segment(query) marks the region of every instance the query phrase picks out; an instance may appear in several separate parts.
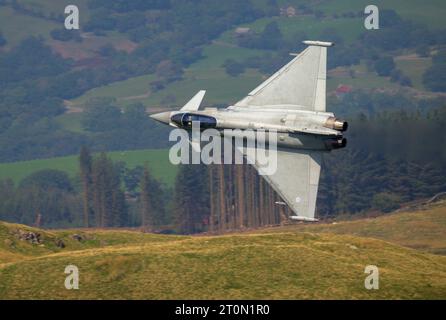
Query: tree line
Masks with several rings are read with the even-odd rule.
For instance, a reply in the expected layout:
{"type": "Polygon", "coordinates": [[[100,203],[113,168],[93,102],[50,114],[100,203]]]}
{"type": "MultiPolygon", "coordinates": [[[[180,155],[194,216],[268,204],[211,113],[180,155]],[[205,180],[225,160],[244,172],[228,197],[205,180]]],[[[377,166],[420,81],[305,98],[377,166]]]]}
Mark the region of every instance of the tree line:
{"type": "Polygon", "coordinates": [[[114,163],[104,152],[93,158],[88,148],[82,147],[79,157],[80,171],[80,177],[82,185],[83,227],[120,227],[132,225],[141,227],[145,230],[151,230],[167,223],[166,216],[166,204],[164,198],[166,192],[161,184],[151,176],[147,165],[130,170],[123,168],[121,163],[114,163]],[[138,218],[132,224],[129,207],[138,218]],[[137,176],[132,176],[135,170],[140,172],[137,176]]]}
{"type": "Polygon", "coordinates": [[[258,175],[256,171],[252,166],[243,164],[235,165],[214,164],[210,165],[182,165],[175,187],[174,208],[175,223],[179,232],[189,234],[189,233],[206,232],[218,233],[243,229],[255,228],[262,226],[280,224],[287,216],[286,208],[276,204],[280,199],[276,193],[262,177],[258,175]]]}

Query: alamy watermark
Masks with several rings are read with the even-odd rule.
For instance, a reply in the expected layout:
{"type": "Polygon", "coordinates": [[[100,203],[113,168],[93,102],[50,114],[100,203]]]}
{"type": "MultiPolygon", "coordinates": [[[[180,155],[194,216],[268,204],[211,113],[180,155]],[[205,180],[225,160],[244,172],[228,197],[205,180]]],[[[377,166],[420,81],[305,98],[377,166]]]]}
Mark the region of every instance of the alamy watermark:
{"type": "Polygon", "coordinates": [[[364,12],[364,13],[369,15],[364,19],[364,27],[368,30],[372,30],[379,29],[379,10],[377,6],[375,5],[369,5],[365,7],[364,12]]]}
{"type": "Polygon", "coordinates": [[[255,164],[261,175],[271,175],[275,173],[277,169],[277,133],[275,130],[225,129],[221,131],[214,129],[210,129],[200,130],[200,122],[193,121],[191,132],[178,128],[171,131],[169,137],[169,141],[176,142],[170,149],[169,154],[169,159],[171,163],[175,165],[182,164],[244,164],[244,155],[248,164],[255,164]]]}
{"type": "MultiPolygon", "coordinates": [[[[79,8],[75,5],[70,4],[65,7],[64,12],[67,16],[64,21],[64,25],[67,30],[79,30],[79,8]]],[[[378,6],[374,5],[367,5],[364,10],[364,14],[368,15],[364,21],[364,27],[368,30],[375,30],[379,29],[379,10],[378,6]]]]}
{"type": "Polygon", "coordinates": [[[65,278],[64,286],[65,285],[66,290],[78,290],[79,288],[79,270],[77,266],[73,265],[69,265],[65,267],[64,273],[69,275],[65,278]]]}
{"type": "Polygon", "coordinates": [[[67,30],[79,30],[79,10],[77,6],[75,5],[68,5],[67,7],[66,5],[64,12],[68,15],[65,19],[64,25],[67,30]]]}
{"type": "Polygon", "coordinates": [[[379,288],[379,270],[377,266],[373,265],[369,265],[365,267],[364,273],[368,274],[364,281],[364,285],[367,290],[378,290],[379,288]]]}

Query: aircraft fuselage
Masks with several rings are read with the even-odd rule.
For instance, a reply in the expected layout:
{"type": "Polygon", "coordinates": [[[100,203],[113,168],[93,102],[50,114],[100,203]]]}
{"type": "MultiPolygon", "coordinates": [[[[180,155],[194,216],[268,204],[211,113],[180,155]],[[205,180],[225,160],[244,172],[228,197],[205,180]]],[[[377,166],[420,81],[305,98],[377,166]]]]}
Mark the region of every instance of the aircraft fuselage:
{"type": "Polygon", "coordinates": [[[334,117],[333,113],[286,109],[286,106],[272,106],[268,108],[264,108],[258,110],[254,107],[249,109],[244,108],[230,107],[226,109],[208,108],[198,111],[183,111],[165,112],[151,117],[159,121],[181,129],[191,130],[193,121],[200,122],[200,130],[211,129],[217,129],[219,134],[234,137],[244,136],[245,130],[277,131],[277,146],[286,148],[310,150],[326,151],[346,147],[346,141],[342,134],[347,129],[348,125],[345,121],[339,120],[334,117]]]}

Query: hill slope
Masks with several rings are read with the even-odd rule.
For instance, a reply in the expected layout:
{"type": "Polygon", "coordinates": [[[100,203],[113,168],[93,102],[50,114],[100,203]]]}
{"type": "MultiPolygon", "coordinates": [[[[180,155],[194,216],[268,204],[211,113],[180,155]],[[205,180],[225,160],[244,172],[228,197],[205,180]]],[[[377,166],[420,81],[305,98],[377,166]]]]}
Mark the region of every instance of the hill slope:
{"type": "MultiPolygon", "coordinates": [[[[376,239],[328,233],[310,233],[284,227],[261,232],[218,236],[176,236],[154,235],[128,231],[104,230],[83,231],[73,230],[42,232],[44,247],[17,240],[17,229],[37,231],[20,225],[0,224],[0,299],[20,298],[25,299],[108,299],[239,299],[376,299],[418,299],[425,298],[446,299],[446,257],[406,248],[376,239]],[[372,291],[364,289],[364,268],[368,265],[378,265],[380,272],[380,289],[372,291]],[[66,290],[64,286],[64,269],[69,263],[78,266],[80,274],[80,290],[66,290]],[[61,249],[54,245],[56,239],[63,239],[67,247],[61,249]],[[83,241],[73,240],[72,234],[81,234],[83,241]]],[[[415,239],[417,231],[412,230],[415,239]]],[[[399,214],[408,218],[408,214],[399,214]]]]}
{"type": "Polygon", "coordinates": [[[374,218],[338,222],[330,224],[323,223],[319,224],[304,224],[287,226],[279,229],[280,232],[286,231],[317,232],[340,234],[346,234],[363,237],[369,237],[384,240],[404,246],[432,253],[446,255],[446,203],[444,202],[425,207],[417,211],[396,213],[374,218]]]}

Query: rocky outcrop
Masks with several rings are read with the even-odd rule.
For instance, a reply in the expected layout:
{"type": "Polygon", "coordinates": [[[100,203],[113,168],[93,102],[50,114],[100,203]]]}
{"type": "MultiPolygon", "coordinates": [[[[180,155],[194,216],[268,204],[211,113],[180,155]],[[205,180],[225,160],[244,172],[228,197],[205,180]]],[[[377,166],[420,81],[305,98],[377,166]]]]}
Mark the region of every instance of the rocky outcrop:
{"type": "Polygon", "coordinates": [[[80,242],[84,240],[83,236],[82,236],[78,234],[75,234],[71,236],[74,240],[76,240],[80,242]]]}
{"type": "Polygon", "coordinates": [[[40,233],[28,231],[21,230],[19,229],[16,234],[17,238],[22,241],[26,241],[32,244],[42,244],[43,241],[40,233]]]}

